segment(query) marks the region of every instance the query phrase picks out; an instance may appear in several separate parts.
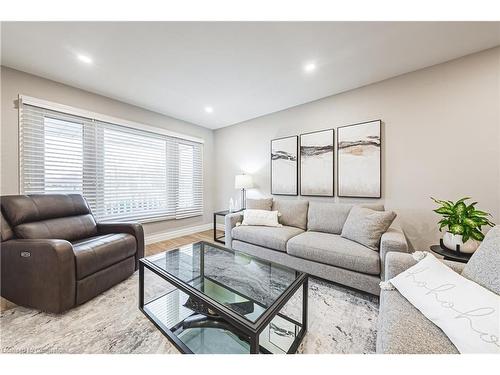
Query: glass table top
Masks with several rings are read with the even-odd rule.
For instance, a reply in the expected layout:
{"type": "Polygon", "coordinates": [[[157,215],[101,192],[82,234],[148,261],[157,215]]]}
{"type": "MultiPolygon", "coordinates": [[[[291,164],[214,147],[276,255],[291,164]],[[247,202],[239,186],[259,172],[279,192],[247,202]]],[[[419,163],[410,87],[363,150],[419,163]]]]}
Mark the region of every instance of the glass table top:
{"type": "Polygon", "coordinates": [[[263,313],[279,298],[302,273],[289,268],[242,253],[204,242],[200,242],[145,258],[146,262],[152,263],[164,272],[200,291],[209,298],[224,305],[241,316],[252,322],[256,322],[263,313]]]}

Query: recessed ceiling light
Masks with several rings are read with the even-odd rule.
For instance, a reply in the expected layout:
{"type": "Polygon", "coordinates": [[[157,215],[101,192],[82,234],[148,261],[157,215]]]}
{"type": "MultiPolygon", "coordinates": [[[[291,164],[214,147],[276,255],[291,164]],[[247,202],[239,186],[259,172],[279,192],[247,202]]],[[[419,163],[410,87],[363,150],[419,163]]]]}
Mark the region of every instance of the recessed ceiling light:
{"type": "Polygon", "coordinates": [[[304,71],[309,73],[310,72],[314,71],[316,68],[316,64],[314,63],[309,63],[304,66],[304,71]]]}
{"type": "Polygon", "coordinates": [[[205,107],[205,112],[210,113],[214,112],[213,111],[213,107],[209,106],[205,107]]]}
{"type": "Polygon", "coordinates": [[[78,54],[77,56],[78,60],[87,64],[92,64],[93,62],[92,58],[89,57],[89,56],[81,54],[78,54]]]}

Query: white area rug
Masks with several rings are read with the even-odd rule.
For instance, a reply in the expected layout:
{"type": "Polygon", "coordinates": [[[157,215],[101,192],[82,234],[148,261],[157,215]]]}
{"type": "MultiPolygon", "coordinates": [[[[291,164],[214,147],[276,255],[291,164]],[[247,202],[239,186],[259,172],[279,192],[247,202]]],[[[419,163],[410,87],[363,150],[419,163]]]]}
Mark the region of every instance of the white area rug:
{"type": "MultiPolygon", "coordinates": [[[[22,307],[16,307],[0,313],[0,344],[2,353],[179,353],[166,337],[138,310],[138,273],[136,272],[132,277],[90,301],[61,315],[49,314],[22,307]]],[[[309,279],[309,321],[308,332],[298,350],[299,353],[371,353],[375,352],[376,330],[376,323],[378,311],[378,298],[315,279],[309,279]]]]}

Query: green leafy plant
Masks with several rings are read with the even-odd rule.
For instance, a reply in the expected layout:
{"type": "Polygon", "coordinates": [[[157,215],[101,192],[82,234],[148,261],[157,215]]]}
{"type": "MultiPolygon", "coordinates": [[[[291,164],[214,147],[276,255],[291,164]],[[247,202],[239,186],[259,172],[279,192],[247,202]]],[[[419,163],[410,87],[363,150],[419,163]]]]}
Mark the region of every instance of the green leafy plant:
{"type": "Polygon", "coordinates": [[[474,202],[468,205],[464,202],[472,198],[468,197],[465,197],[455,202],[440,200],[430,197],[433,201],[441,206],[433,211],[443,216],[443,218],[438,222],[440,231],[447,226],[447,231],[457,235],[462,235],[462,242],[465,243],[471,238],[480,241],[485,237],[480,228],[485,225],[493,226],[496,225],[487,218],[492,214],[475,209],[475,205],[479,202],[474,202]]]}

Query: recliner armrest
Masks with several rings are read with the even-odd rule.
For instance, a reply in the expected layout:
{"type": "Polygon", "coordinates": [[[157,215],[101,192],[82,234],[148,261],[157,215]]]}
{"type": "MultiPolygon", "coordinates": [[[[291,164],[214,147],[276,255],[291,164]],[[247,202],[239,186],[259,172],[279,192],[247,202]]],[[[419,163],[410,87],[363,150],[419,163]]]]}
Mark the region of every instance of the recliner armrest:
{"type": "Polygon", "coordinates": [[[126,233],[132,235],[136,238],[137,247],[135,268],[137,271],[139,264],[139,259],[143,258],[144,256],[145,243],[144,238],[144,233],[142,225],[139,223],[97,223],[97,228],[98,234],[126,233]]]}
{"type": "Polygon", "coordinates": [[[387,254],[390,252],[408,253],[409,249],[407,241],[405,236],[401,228],[396,225],[393,225],[382,235],[380,243],[380,250],[381,272],[381,279],[385,281],[385,266],[387,254]]]}
{"type": "Polygon", "coordinates": [[[76,298],[75,256],[70,242],[56,239],[13,239],[1,243],[1,296],[17,304],[34,308],[53,313],[60,313],[74,306],[76,298]]]}
{"type": "Polygon", "coordinates": [[[233,247],[232,246],[232,233],[231,235],[232,230],[236,225],[237,223],[242,221],[243,217],[242,212],[234,212],[236,213],[232,213],[225,216],[225,246],[229,248],[233,247]]]}

